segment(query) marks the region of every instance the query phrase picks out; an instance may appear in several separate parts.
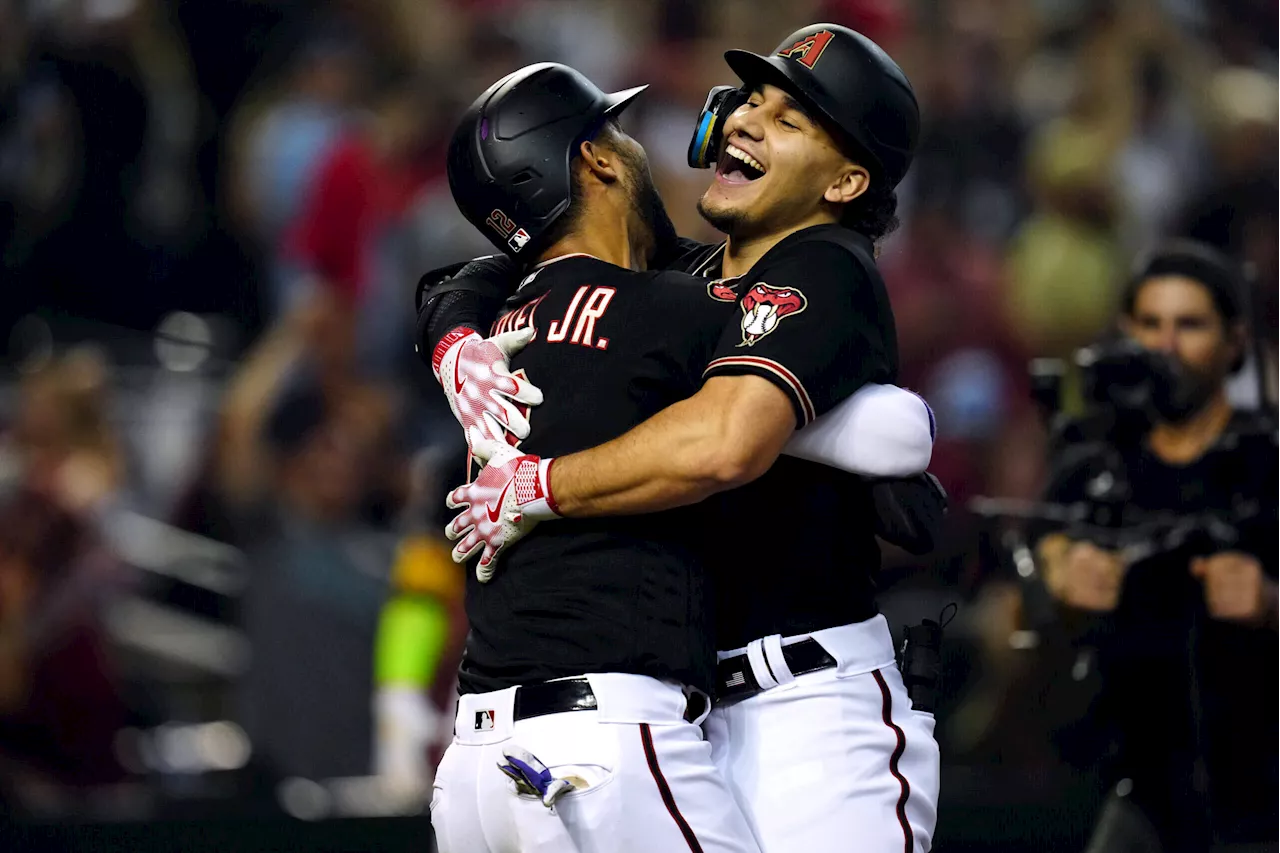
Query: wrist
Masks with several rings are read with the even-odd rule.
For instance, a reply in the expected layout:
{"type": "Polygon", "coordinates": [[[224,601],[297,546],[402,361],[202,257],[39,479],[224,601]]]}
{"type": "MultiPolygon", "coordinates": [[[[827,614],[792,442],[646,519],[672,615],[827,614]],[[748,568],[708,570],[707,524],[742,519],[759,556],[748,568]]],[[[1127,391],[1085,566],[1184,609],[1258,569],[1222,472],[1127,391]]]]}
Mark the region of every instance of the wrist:
{"type": "Polygon", "coordinates": [[[533,500],[526,504],[522,511],[531,518],[538,521],[545,521],[563,517],[552,490],[551,481],[551,470],[557,458],[552,457],[539,459],[535,475],[535,496],[533,500]]]}
{"type": "Polygon", "coordinates": [[[479,333],[474,329],[467,326],[458,326],[446,334],[435,347],[432,354],[431,362],[432,372],[438,383],[441,373],[441,365],[448,352],[453,348],[473,336],[479,338],[479,333]]]}

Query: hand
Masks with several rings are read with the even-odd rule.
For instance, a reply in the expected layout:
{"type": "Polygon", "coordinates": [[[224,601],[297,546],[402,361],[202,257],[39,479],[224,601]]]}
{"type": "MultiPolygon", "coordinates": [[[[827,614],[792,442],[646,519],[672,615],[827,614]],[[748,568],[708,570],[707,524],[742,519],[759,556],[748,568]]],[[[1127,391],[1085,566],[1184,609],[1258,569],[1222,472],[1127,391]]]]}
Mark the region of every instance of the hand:
{"type": "Polygon", "coordinates": [[[1193,576],[1203,581],[1206,606],[1210,616],[1215,619],[1257,626],[1269,620],[1274,624],[1277,598],[1277,585],[1264,574],[1260,562],[1254,557],[1237,552],[1224,552],[1208,557],[1196,558],[1191,561],[1190,569],[1193,576]]]}
{"type": "Polygon", "coordinates": [[[517,404],[532,406],[541,404],[544,398],[540,389],[509,371],[509,359],[529,342],[535,331],[531,328],[508,332],[486,339],[469,328],[461,327],[444,336],[433,354],[433,373],[443,389],[451,409],[467,436],[470,450],[477,452],[471,437],[475,433],[485,440],[513,444],[529,435],[529,422],[517,404]]]}
{"type": "Polygon", "coordinates": [[[549,473],[554,460],[521,453],[505,444],[485,440],[477,434],[468,437],[476,455],[488,460],[474,481],[451,492],[445,502],[449,508],[464,510],[446,526],[446,536],[452,541],[462,540],[453,548],[452,556],[455,562],[462,563],[483,550],[476,569],[477,580],[485,584],[493,577],[498,556],[509,546],[525,536],[541,521],[560,517],[550,492],[549,473]]]}
{"type": "Polygon", "coordinates": [[[1075,542],[1070,544],[1059,559],[1051,561],[1046,574],[1046,583],[1053,596],[1068,606],[1091,612],[1111,612],[1117,606],[1127,566],[1117,554],[1103,550],[1088,542],[1075,542]]]}

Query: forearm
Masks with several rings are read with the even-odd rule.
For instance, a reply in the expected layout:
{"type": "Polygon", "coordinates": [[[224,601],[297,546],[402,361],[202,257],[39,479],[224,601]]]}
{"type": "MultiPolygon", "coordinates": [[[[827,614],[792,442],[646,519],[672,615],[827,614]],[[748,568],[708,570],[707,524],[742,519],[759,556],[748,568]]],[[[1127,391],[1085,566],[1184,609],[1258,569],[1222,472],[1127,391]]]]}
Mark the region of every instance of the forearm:
{"type": "Polygon", "coordinates": [[[769,384],[752,376],[711,380],[698,395],[671,406],[615,440],[589,450],[557,458],[550,471],[550,485],[560,514],[571,518],[649,513],[696,503],[712,495],[753,481],[769,468],[794,430],[795,418],[785,397],[769,384]]]}
{"type": "Polygon", "coordinates": [[[638,514],[658,511],[695,503],[736,484],[745,472],[715,471],[705,455],[712,452],[713,430],[682,413],[685,403],[678,403],[619,438],[591,449],[557,458],[550,471],[551,486],[560,514],[570,517],[585,517],[638,514]]]}

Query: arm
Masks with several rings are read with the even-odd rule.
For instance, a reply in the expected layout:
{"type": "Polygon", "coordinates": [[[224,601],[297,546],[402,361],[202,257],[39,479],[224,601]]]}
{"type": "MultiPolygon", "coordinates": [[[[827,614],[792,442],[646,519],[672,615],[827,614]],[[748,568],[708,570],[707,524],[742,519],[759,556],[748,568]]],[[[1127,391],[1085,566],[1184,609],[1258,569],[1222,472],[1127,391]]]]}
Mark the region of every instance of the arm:
{"type": "Polygon", "coordinates": [[[869,384],[791,437],[783,450],[783,454],[868,477],[905,477],[925,472],[930,462],[935,429],[933,413],[922,397],[895,386],[869,384]]]}
{"type": "Polygon", "coordinates": [[[886,381],[894,360],[886,333],[893,319],[883,315],[877,283],[847,250],[831,244],[805,242],[778,253],[753,272],[754,283],[742,293],[705,366],[703,388],[689,399],[673,405],[620,438],[592,450],[556,460],[547,479],[560,514],[573,516],[635,514],[697,502],[712,494],[748,483],[768,470],[798,427],[803,428],[872,381],[886,381]]]}
{"type": "Polygon", "coordinates": [[[674,404],[617,439],[589,450],[558,458],[550,470],[550,482],[560,515],[573,517],[640,514],[695,503],[714,494],[752,481],[769,469],[795,431],[795,419],[790,401],[775,385],[754,375],[711,378],[695,396],[674,404]]]}
{"type": "Polygon", "coordinates": [[[486,339],[485,330],[492,326],[506,298],[514,292],[519,273],[512,260],[498,254],[429,272],[420,279],[414,299],[418,313],[414,350],[431,369],[473,452],[478,438],[507,443],[509,433],[521,440],[529,435],[528,421],[520,412],[517,404],[538,405],[542,402],[541,390],[509,371],[509,359],[531,340],[533,329],[510,332],[486,339]]]}

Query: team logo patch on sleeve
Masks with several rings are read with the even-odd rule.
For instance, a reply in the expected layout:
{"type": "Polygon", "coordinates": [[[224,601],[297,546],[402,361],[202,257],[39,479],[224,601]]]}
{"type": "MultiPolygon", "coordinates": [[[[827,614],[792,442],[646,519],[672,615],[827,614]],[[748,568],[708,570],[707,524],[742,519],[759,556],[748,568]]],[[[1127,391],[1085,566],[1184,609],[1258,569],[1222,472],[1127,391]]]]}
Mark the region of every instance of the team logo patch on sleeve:
{"type": "Polygon", "coordinates": [[[801,291],[794,288],[777,288],[764,283],[756,283],[742,299],[743,316],[742,321],[743,340],[738,346],[753,346],[761,339],[774,331],[783,318],[803,312],[807,306],[807,300],[801,291]]]}
{"type": "Polygon", "coordinates": [[[728,302],[737,302],[737,294],[734,285],[735,279],[720,279],[709,282],[707,288],[709,297],[717,301],[728,302]]]}

